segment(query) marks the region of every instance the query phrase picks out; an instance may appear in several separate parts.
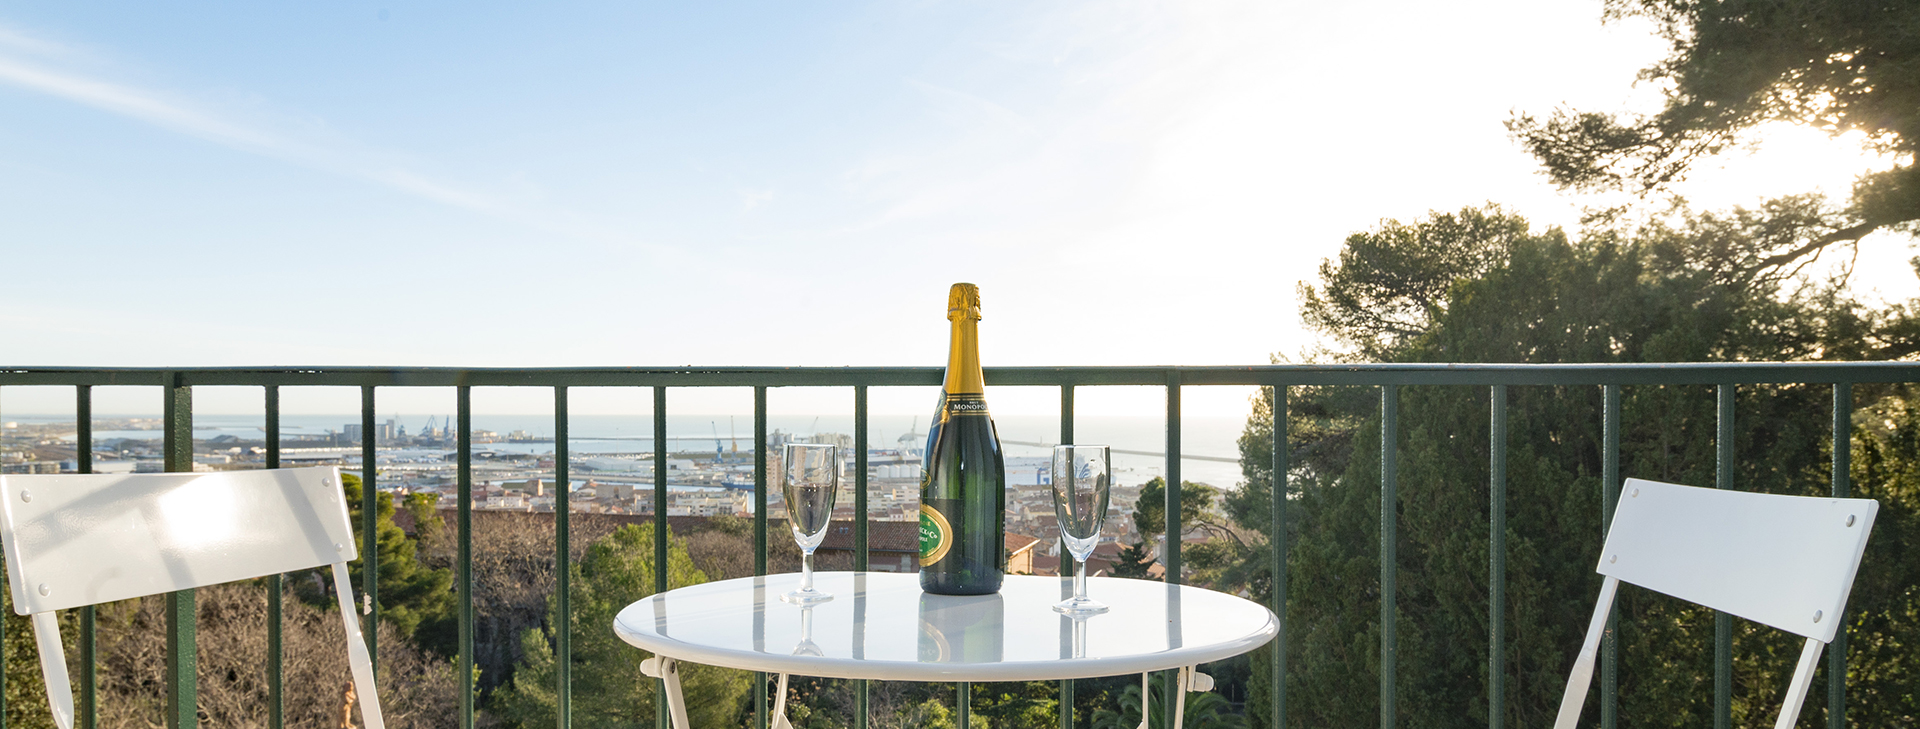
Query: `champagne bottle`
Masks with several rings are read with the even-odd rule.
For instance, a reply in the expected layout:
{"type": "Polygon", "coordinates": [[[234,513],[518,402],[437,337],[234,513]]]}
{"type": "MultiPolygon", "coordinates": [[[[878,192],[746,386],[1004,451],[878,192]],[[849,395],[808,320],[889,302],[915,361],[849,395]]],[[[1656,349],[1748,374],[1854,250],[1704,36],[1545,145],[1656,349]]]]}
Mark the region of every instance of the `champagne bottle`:
{"type": "Polygon", "coordinates": [[[951,288],[947,315],[952,324],[949,362],[938,411],[929,431],[929,447],[923,459],[919,534],[922,589],[930,593],[964,595],[996,593],[1000,588],[1005,565],[1004,538],[1005,474],[1003,453],[984,399],[984,382],[978,355],[979,292],[973,284],[959,283],[951,288]]]}

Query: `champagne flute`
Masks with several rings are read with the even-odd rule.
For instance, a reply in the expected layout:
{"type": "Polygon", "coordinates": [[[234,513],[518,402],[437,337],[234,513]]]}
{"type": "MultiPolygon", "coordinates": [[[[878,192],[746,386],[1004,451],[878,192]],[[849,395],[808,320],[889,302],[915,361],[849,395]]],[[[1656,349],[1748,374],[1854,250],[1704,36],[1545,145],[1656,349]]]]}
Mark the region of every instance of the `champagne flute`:
{"type": "Polygon", "coordinates": [[[1110,454],[1107,446],[1061,445],[1054,448],[1051,469],[1051,484],[1056,516],[1062,540],[1075,562],[1074,596],[1053,606],[1054,610],[1069,616],[1090,616],[1107,612],[1110,607],[1086,597],[1085,562],[1097,545],[1108,507],[1110,484],[1110,454]]]}
{"type": "Polygon", "coordinates": [[[779,597],[782,601],[803,606],[831,600],[831,595],[816,589],[813,584],[813,553],[824,539],[839,488],[839,451],[834,444],[785,444],[783,452],[782,486],[790,526],[796,542],[803,553],[801,587],[779,597]]]}

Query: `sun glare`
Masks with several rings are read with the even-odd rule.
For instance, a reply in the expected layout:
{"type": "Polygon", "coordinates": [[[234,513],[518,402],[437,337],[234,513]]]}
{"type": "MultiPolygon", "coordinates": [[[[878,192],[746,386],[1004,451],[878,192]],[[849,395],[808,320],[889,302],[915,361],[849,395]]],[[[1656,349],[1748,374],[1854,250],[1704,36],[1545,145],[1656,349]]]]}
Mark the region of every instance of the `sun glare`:
{"type": "Polygon", "coordinates": [[[1732,150],[1704,165],[1698,165],[1678,190],[1699,208],[1719,208],[1753,204],[1766,198],[1819,191],[1837,202],[1844,201],[1857,178],[1863,173],[1888,169],[1898,161],[1895,157],[1872,150],[1864,133],[1854,131],[1836,135],[1802,125],[1778,121],[1758,127],[1750,136],[1748,148],[1732,150]]]}

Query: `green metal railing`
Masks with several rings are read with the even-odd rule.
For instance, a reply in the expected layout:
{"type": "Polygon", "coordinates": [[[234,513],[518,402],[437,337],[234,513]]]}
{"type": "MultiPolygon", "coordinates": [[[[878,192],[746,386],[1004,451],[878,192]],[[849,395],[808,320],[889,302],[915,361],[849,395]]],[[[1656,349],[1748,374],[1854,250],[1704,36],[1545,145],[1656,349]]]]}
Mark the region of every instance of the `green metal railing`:
{"type": "MultiPolygon", "coordinates": [[[[1620,482],[1620,387],[1643,385],[1714,385],[1717,395],[1716,486],[1732,488],[1734,389],[1742,385],[1831,384],[1833,443],[1848,444],[1853,384],[1920,382],[1920,363],[1733,363],[1616,365],[1277,365],[1234,367],[1068,367],[987,368],[986,379],[993,386],[1058,386],[1061,398],[1060,441],[1073,443],[1075,387],[1148,386],[1164,388],[1166,409],[1166,533],[1180,534],[1181,389],[1193,386],[1261,386],[1273,396],[1272,467],[1277,482],[1287,478],[1288,388],[1302,386],[1378,386],[1381,431],[1380,726],[1396,727],[1395,503],[1399,388],[1403,386],[1487,386],[1490,406],[1489,728],[1504,729],[1505,695],[1507,394],[1513,386],[1596,386],[1602,391],[1602,526],[1609,525],[1620,482]]],[[[377,644],[378,590],[376,567],[374,413],[379,388],[452,386],[457,392],[457,549],[459,721],[463,729],[474,726],[472,531],[472,387],[541,387],[554,391],[556,481],[566,483],[569,387],[653,387],[655,474],[666,474],[668,394],[677,387],[752,387],[754,395],[755,515],[753,532],[755,574],[766,573],[767,392],[776,387],[851,387],[855,421],[855,568],[868,567],[866,446],[870,387],[939,386],[943,372],[940,368],[591,368],[501,369],[344,367],[155,369],[0,368],[0,386],[69,386],[75,388],[80,471],[92,471],[92,387],[153,386],[165,391],[165,466],[169,471],[191,470],[192,388],[208,386],[257,386],[265,389],[268,468],[280,465],[280,391],[283,386],[361,387],[364,592],[373,600],[365,634],[371,650],[377,644]]],[[[167,596],[167,725],[173,729],[195,725],[194,593],[185,591],[167,596]]],[[[1285,483],[1274,484],[1269,546],[1274,583],[1269,607],[1282,617],[1278,644],[1286,642],[1287,554],[1285,483]]],[[[284,726],[279,577],[269,580],[268,725],[284,726]]],[[[81,726],[92,729],[98,724],[93,610],[81,612],[79,689],[81,726]]],[[[1731,618],[1716,616],[1714,716],[1717,728],[1731,725],[1731,618]]],[[[1829,729],[1845,724],[1846,634],[1843,630],[1828,650],[1829,729]]],[[[556,603],[562,615],[569,614],[567,488],[556,489],[556,603]]],[[[555,624],[559,729],[571,725],[571,621],[555,624]]],[[[1600,707],[1603,727],[1616,726],[1617,658],[1611,621],[1603,649],[1600,707]]],[[[1285,650],[1271,652],[1272,727],[1285,726],[1285,650]]],[[[666,488],[654,488],[655,560],[667,564],[666,488]]],[[[1831,494],[1849,496],[1849,447],[1832,448],[1831,494]]],[[[767,675],[755,674],[755,726],[767,727],[767,675]]],[[[1180,580],[1181,540],[1168,538],[1164,558],[1168,581],[1180,580]]],[[[1072,727],[1073,681],[1060,685],[1062,729],[1072,727]]],[[[856,683],[857,727],[867,726],[868,684],[856,683]]],[[[964,682],[956,698],[963,727],[970,703],[964,682]]],[[[666,589],[666,569],[655,569],[655,589],[666,589]]],[[[1162,702],[1170,720],[1176,701],[1162,702]]]]}

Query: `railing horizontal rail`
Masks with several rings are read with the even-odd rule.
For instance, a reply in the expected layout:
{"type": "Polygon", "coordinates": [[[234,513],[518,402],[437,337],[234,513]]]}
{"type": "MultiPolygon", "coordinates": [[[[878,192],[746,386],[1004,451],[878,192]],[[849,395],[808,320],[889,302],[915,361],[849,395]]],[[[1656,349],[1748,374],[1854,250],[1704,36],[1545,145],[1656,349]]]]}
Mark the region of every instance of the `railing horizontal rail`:
{"type": "MultiPolygon", "coordinates": [[[[1662,385],[1890,383],[1920,380],[1920,362],[1739,362],[1731,363],[1483,364],[1385,364],[1109,367],[1001,367],[984,369],[989,384],[1008,386],[1165,386],[1171,374],[1187,386],[1360,385],[1662,385]]],[[[945,370],[935,367],[790,367],[580,368],[467,368],[301,367],[121,368],[17,367],[0,369],[0,385],[189,386],[393,386],[398,387],[507,386],[604,386],[667,387],[938,386],[945,370]]]]}

